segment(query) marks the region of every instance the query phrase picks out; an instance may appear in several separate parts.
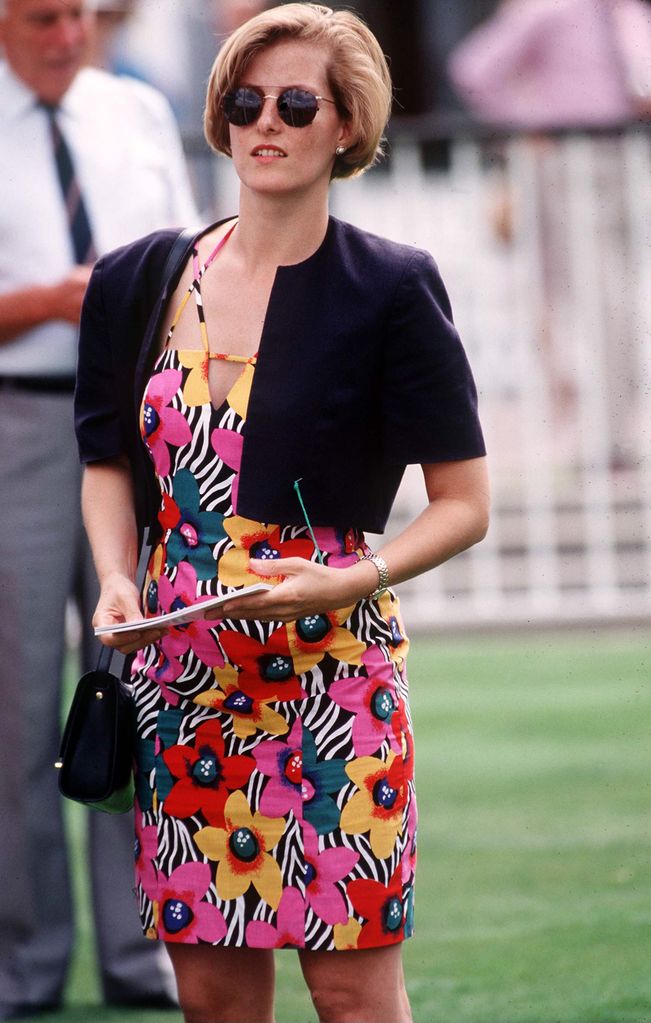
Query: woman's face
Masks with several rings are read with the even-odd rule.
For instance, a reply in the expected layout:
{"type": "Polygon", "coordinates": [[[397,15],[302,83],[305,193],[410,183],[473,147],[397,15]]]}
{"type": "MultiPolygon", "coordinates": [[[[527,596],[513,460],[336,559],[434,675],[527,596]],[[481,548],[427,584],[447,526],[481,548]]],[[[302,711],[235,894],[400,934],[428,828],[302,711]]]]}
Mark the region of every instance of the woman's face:
{"type": "Polygon", "coordinates": [[[285,88],[294,87],[307,90],[315,95],[333,99],[327,78],[327,54],[315,44],[292,40],[283,40],[267,47],[254,57],[238,85],[257,86],[274,99],[265,99],[261,113],[255,122],[243,127],[229,126],[233,161],[240,180],[246,188],[261,194],[278,196],[327,188],[337,147],[350,145],[349,124],[341,118],[334,103],[319,101],[319,109],[311,124],[298,128],[286,125],[279,115],[275,99],[285,88]]]}

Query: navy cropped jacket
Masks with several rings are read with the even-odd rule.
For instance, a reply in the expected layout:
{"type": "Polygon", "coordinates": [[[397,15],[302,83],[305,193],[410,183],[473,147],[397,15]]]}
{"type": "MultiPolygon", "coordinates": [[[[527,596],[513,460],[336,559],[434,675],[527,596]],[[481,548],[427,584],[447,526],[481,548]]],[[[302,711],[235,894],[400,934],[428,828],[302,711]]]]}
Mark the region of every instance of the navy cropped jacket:
{"type": "MultiPolygon", "coordinates": [[[[473,379],[453,322],[447,293],[431,256],[423,250],[382,239],[331,217],[325,238],[316,252],[301,264],[278,267],[266,314],[245,425],[237,514],[262,522],[289,525],[304,522],[293,484],[298,478],[312,524],[383,532],[405,465],[473,458],[484,454],[473,379]]],[[[87,463],[127,454],[133,470],[139,529],[155,526],[160,496],[149,457],[139,435],[139,411],[144,390],[160,345],[160,331],[166,305],[179,276],[161,290],[162,270],[177,233],[163,230],[104,256],[93,270],[82,313],[75,418],[81,461],[87,463]]]]}

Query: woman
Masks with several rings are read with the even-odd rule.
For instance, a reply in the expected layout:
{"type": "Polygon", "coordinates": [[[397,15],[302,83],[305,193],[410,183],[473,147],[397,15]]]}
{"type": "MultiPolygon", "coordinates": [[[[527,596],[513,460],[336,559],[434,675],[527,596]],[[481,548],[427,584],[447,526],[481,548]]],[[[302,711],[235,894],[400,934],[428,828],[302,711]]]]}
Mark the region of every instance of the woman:
{"type": "Polygon", "coordinates": [[[76,411],[84,475],[84,511],[102,589],[95,626],[138,619],[254,582],[269,581],[272,590],[229,601],[218,620],[203,620],[182,628],[104,638],[124,652],[138,651],[132,670],[138,716],[137,876],[144,932],[168,943],[186,1021],[273,1020],[273,948],[296,947],[320,1021],[406,1023],[410,1018],[399,947],[412,928],[416,812],[405,656],[408,644],[391,584],[434,567],[484,536],[487,520],[487,482],[472,379],[451,319],[446,293],[429,254],[369,235],[327,216],[329,180],[359,173],[375,161],[391,103],[390,79],[379,44],[354,14],[296,2],[257,15],[234,33],[221,49],[210,78],[205,119],[207,139],[217,151],[231,156],[241,183],[239,216],[200,233],[182,276],[145,332],[172,237],[164,231],[101,260],[86,298],[76,411]],[[381,531],[407,462],[422,462],[429,504],[404,533],[371,556],[361,530],[381,531]],[[148,525],[152,548],[142,599],[135,583],[139,530],[148,525]]]}

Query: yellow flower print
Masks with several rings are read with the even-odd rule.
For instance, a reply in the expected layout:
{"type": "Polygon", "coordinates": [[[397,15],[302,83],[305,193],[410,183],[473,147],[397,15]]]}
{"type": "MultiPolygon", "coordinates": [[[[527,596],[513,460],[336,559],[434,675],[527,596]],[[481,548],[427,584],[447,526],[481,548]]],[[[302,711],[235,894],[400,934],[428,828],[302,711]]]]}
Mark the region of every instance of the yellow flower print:
{"type": "Polygon", "coordinates": [[[218,685],[223,689],[227,687],[237,687],[238,671],[232,664],[226,664],[222,667],[216,667],[212,670],[218,685]]]}
{"type": "Polygon", "coordinates": [[[208,358],[203,349],[191,350],[179,350],[179,361],[183,367],[190,369],[183,388],[183,399],[188,406],[197,406],[207,404],[210,400],[210,395],[208,383],[208,358]]]}
{"type": "Polygon", "coordinates": [[[285,818],[268,818],[258,812],[252,814],[245,796],[241,791],[235,791],[229,797],[224,808],[225,828],[208,827],[201,829],[195,836],[196,845],[209,860],[218,861],[215,881],[217,893],[220,899],[228,900],[237,898],[242,895],[253,885],[261,896],[273,909],[277,909],[282,895],[282,878],[279,864],[268,854],[282,837],[285,827],[285,818]]]}
{"type": "Polygon", "coordinates": [[[237,378],[235,383],[228,394],[227,399],[229,406],[243,419],[245,419],[253,380],[254,368],[252,364],[246,364],[242,372],[237,378]]]}
{"type": "Polygon", "coordinates": [[[358,921],[351,917],[346,924],[334,924],[334,938],[335,948],[340,951],[345,950],[356,949],[359,936],[363,925],[358,921]]]}
{"type": "Polygon", "coordinates": [[[287,623],[287,637],[295,672],[299,675],[310,670],[328,654],[339,660],[349,664],[361,664],[362,655],[366,652],[366,645],[355,637],[342,623],[348,619],[354,607],[348,607],[341,610],[306,616],[294,622],[287,623]]]}
{"type": "Polygon", "coordinates": [[[261,523],[238,516],[225,519],[224,527],[235,546],[225,552],[220,561],[218,571],[220,581],[227,586],[239,586],[260,581],[261,578],[272,584],[282,581],[282,558],[299,557],[309,560],[314,552],[314,546],[308,538],[302,537],[282,541],[280,527],[274,524],[261,523]],[[278,561],[278,575],[260,577],[251,567],[250,558],[278,561]]]}
{"type": "Polygon", "coordinates": [[[346,773],[359,789],[348,802],[342,812],[340,826],[342,831],[348,834],[370,833],[370,844],[374,855],[383,860],[392,854],[398,834],[403,834],[402,817],[407,795],[407,784],[405,780],[402,759],[391,750],[385,762],[374,756],[360,757],[346,765],[346,773]]]}
{"type": "Polygon", "coordinates": [[[259,730],[275,735],[282,735],[289,731],[289,724],[283,716],[272,709],[269,704],[276,702],[276,696],[265,699],[258,699],[250,696],[237,685],[238,673],[233,666],[227,665],[221,669],[214,669],[215,677],[222,688],[205,690],[193,697],[193,702],[200,705],[211,707],[231,716],[235,735],[240,739],[251,737],[259,730]]]}
{"type": "Polygon", "coordinates": [[[391,659],[402,669],[409,649],[409,640],[407,636],[400,611],[399,600],[391,590],[387,590],[378,600],[378,608],[389,629],[388,648],[391,659]]]}

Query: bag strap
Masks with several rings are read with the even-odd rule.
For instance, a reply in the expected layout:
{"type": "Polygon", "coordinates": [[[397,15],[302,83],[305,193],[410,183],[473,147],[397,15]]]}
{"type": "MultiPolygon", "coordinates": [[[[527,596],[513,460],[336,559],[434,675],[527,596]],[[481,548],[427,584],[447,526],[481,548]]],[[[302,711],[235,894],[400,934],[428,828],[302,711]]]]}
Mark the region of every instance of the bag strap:
{"type": "Polygon", "coordinates": [[[176,273],[181,267],[181,261],[185,258],[187,249],[192,241],[200,234],[203,229],[196,227],[189,227],[182,230],[175,239],[166,259],[162,274],[162,286],[163,288],[172,280],[176,273]]]}
{"type": "MultiPolygon", "coordinates": [[[[187,227],[179,232],[172,245],[165,262],[162,273],[162,283],[161,290],[165,288],[180,270],[185,259],[189,245],[201,232],[203,228],[193,227],[187,227]]],[[[99,653],[96,671],[109,671],[113,653],[113,648],[102,645],[99,653]]]]}
{"type": "Polygon", "coordinates": [[[108,646],[102,645],[99,654],[96,669],[98,671],[108,671],[109,669],[113,654],[113,648],[108,646]]]}

